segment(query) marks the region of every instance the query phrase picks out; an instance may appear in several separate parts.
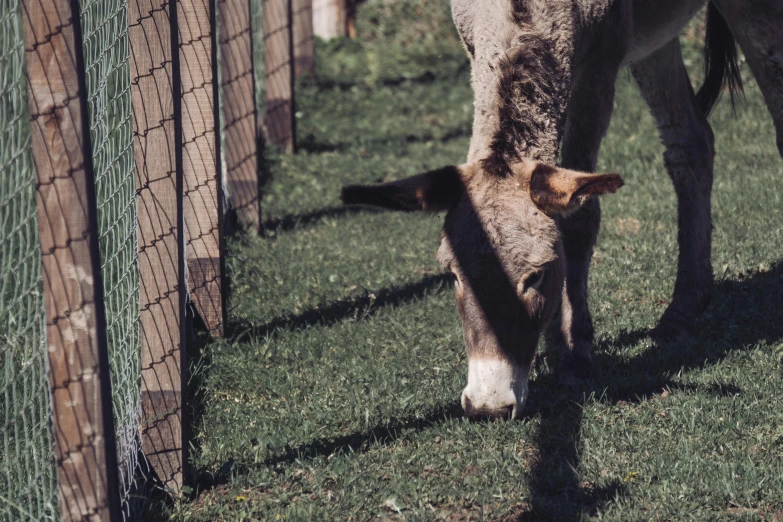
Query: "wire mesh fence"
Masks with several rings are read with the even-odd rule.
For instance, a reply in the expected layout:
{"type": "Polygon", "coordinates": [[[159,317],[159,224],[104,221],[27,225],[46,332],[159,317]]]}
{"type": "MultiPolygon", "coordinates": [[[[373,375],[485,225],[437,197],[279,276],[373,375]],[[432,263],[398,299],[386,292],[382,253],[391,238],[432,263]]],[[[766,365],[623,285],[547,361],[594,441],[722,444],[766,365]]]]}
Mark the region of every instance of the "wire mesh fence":
{"type": "Polygon", "coordinates": [[[32,150],[37,196],[46,332],[60,519],[66,521],[86,518],[119,518],[119,487],[117,477],[117,459],[109,381],[109,365],[98,235],[98,223],[87,105],[81,31],[75,2],[67,3],[60,0],[22,0],[32,150]]]}
{"type": "MultiPolygon", "coordinates": [[[[27,98],[23,15],[29,19],[38,16],[39,4],[23,10],[22,1],[3,0],[0,10],[0,172],[0,240],[5,247],[0,252],[0,316],[4,324],[0,331],[0,343],[3,426],[0,435],[0,520],[56,520],[58,516],[58,490],[53,449],[52,412],[44,322],[43,288],[36,204],[35,174],[31,156],[30,111],[27,98]]],[[[127,9],[124,1],[106,2],[82,2],[80,15],[83,33],[83,51],[94,158],[105,303],[107,314],[118,459],[121,465],[120,484],[125,516],[130,517],[135,510],[131,489],[136,465],[140,370],[139,356],[137,251],[131,108],[129,86],[129,55],[127,9]]],[[[54,16],[46,22],[56,26],[63,21],[54,16]]]]}
{"type": "Polygon", "coordinates": [[[20,2],[16,0],[1,0],[0,5],[0,174],[0,310],[0,414],[2,418],[0,429],[0,520],[56,520],[58,511],[54,461],[52,450],[51,409],[43,313],[43,295],[38,227],[36,217],[35,191],[25,76],[24,44],[20,2]]]}
{"type": "Polygon", "coordinates": [[[224,178],[224,187],[232,196],[233,210],[240,225],[245,229],[258,230],[259,225],[258,168],[259,155],[253,62],[252,31],[250,2],[239,2],[228,0],[218,0],[218,33],[220,60],[219,77],[221,104],[221,125],[224,178]]]}
{"type": "Polygon", "coordinates": [[[139,327],[139,284],[137,266],[137,230],[133,144],[133,128],[130,83],[130,61],[127,0],[81,0],[81,17],[85,72],[98,211],[99,236],[111,374],[111,384],[123,510],[126,517],[138,509],[133,505],[136,496],[130,495],[139,447],[137,435],[140,413],[141,361],[139,327]]]}
{"type": "Polygon", "coordinates": [[[287,152],[293,152],[295,148],[294,109],[293,104],[293,84],[294,78],[292,50],[292,6],[290,0],[265,0],[263,7],[264,60],[265,84],[265,130],[268,141],[275,144],[287,152]]]}
{"type": "MultiPolygon", "coordinates": [[[[85,516],[114,517],[118,497],[123,520],[139,520],[144,502],[144,473],[164,470],[166,487],[178,492],[186,476],[185,427],[182,421],[184,365],[179,354],[189,327],[183,327],[186,286],[190,283],[192,302],[211,334],[222,335],[223,186],[233,186],[235,211],[246,209],[245,228],[257,228],[259,140],[259,107],[285,104],[287,147],[293,148],[293,9],[289,0],[179,0],[0,0],[0,209],[0,415],[0,520],[68,520],[85,516]],[[226,104],[220,127],[214,97],[220,91],[226,104]],[[90,485],[78,483],[85,472],[92,473],[90,485]],[[213,285],[218,291],[203,293],[200,287],[213,285]],[[230,63],[216,63],[220,51],[230,63]],[[275,91],[263,87],[272,84],[283,86],[275,91]],[[221,138],[230,145],[221,153],[221,138]],[[221,166],[229,181],[221,180],[221,166]]],[[[309,17],[308,1],[296,10],[309,17]]]]}

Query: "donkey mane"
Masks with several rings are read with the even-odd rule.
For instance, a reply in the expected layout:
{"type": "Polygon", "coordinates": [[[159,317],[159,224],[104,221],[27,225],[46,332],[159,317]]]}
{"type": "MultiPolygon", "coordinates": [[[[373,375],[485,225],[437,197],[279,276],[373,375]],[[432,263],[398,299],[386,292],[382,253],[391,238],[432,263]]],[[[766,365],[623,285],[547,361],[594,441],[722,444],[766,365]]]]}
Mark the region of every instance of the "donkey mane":
{"type": "MultiPolygon", "coordinates": [[[[488,172],[504,177],[511,173],[509,163],[519,161],[520,153],[542,148],[537,137],[547,135],[552,121],[557,122],[556,127],[561,128],[562,104],[567,103],[567,93],[558,79],[563,77],[561,66],[555,57],[554,44],[539,32],[530,31],[516,37],[513,48],[499,61],[500,74],[498,82],[498,113],[499,125],[491,141],[489,156],[482,160],[482,165],[488,172]]],[[[541,151],[541,155],[547,155],[549,161],[557,155],[556,151],[541,151]]]]}
{"type": "Polygon", "coordinates": [[[509,164],[518,161],[521,157],[553,163],[557,157],[557,144],[562,133],[570,91],[571,61],[570,56],[573,43],[568,36],[574,15],[569,8],[549,2],[532,2],[528,0],[512,0],[510,16],[516,29],[508,38],[507,52],[498,60],[497,105],[498,126],[489,144],[489,152],[482,162],[482,166],[489,172],[502,177],[510,174],[509,164]],[[551,138],[544,141],[540,140],[543,135],[551,138]]]}

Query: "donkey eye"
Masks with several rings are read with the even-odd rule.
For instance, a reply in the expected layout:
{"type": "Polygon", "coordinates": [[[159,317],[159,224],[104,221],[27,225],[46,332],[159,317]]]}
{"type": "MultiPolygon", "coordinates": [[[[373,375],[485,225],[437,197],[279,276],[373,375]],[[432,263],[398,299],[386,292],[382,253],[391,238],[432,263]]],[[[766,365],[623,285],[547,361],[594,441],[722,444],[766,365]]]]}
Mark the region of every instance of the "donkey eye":
{"type": "Polygon", "coordinates": [[[542,282],[544,278],[544,270],[540,270],[526,276],[521,283],[521,293],[523,294],[531,289],[538,289],[542,282]]]}

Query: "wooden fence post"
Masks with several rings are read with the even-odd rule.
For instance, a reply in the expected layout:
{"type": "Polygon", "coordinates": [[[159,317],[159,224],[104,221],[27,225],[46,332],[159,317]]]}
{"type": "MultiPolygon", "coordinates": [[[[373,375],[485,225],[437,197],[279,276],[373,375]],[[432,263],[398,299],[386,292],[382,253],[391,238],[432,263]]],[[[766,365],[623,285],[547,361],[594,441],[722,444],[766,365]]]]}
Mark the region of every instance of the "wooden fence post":
{"type": "Polygon", "coordinates": [[[306,75],[315,75],[314,45],[313,22],[313,0],[293,0],[293,31],[295,71],[295,76],[306,75]]]}
{"type": "Polygon", "coordinates": [[[177,0],[177,24],[179,35],[179,73],[181,92],[182,131],[181,135],[185,232],[188,279],[191,300],[209,332],[213,336],[222,336],[224,327],[223,286],[223,206],[219,135],[217,131],[217,92],[215,24],[215,12],[213,0],[177,0]]]}
{"type": "Polygon", "coordinates": [[[221,58],[221,78],[224,116],[225,150],[227,186],[231,203],[243,228],[259,231],[260,226],[259,209],[259,142],[255,91],[250,0],[218,0],[219,12],[219,31],[221,58]]]}
{"type": "Polygon", "coordinates": [[[113,425],[105,312],[98,243],[97,207],[89,130],[81,30],[77,3],[69,0],[23,0],[23,9],[33,156],[36,173],[38,213],[41,245],[56,457],[61,521],[120,520],[119,487],[115,432],[113,425]]]}
{"type": "Polygon", "coordinates": [[[291,0],[264,0],[263,18],[265,49],[265,103],[266,107],[265,124],[267,134],[266,141],[277,145],[286,153],[295,153],[295,124],[293,106],[293,80],[292,11],[291,0]]]}
{"type": "Polygon", "coordinates": [[[314,34],[326,40],[348,34],[348,27],[347,0],[313,0],[313,28],[314,34]]]}
{"type": "Polygon", "coordinates": [[[172,23],[169,0],[129,0],[129,29],[132,79],[131,84],[134,118],[134,139],[137,185],[137,201],[138,221],[142,382],[141,398],[142,410],[142,447],[147,459],[159,478],[166,487],[178,493],[187,477],[187,442],[184,437],[183,416],[184,370],[186,366],[184,324],[185,286],[182,236],[184,225],[180,202],[182,194],[182,180],[176,161],[178,146],[175,125],[175,98],[179,93],[173,69],[172,23]]]}

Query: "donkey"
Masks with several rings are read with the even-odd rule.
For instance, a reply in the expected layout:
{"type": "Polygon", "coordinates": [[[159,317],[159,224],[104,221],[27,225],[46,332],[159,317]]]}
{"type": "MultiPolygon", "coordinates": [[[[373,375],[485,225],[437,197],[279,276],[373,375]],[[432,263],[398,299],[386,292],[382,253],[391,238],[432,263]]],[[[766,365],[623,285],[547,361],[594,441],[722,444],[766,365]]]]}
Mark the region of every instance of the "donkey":
{"type": "Polygon", "coordinates": [[[697,0],[452,0],[452,16],[471,62],[474,105],[473,131],[466,163],[379,185],[344,187],[340,197],[344,203],[370,205],[396,210],[446,212],[438,260],[454,274],[456,301],[468,357],[468,382],[460,399],[467,416],[519,417],[528,395],[528,377],[540,334],[554,317],[559,317],[559,328],[551,329],[562,353],[558,380],[565,385],[579,385],[590,375],[593,328],[587,302],[587,276],[600,222],[599,195],[616,192],[624,183],[618,174],[592,174],[611,116],[616,76],[622,67],[628,65],[656,121],[665,151],[664,160],[678,198],[679,258],[673,298],[652,334],[660,338],[674,338],[687,334],[710,299],[713,282],[711,263],[711,191],[713,179],[714,138],[707,117],[727,83],[732,94],[741,91],[735,37],[746,57],[775,123],[778,149],[783,156],[783,0],[713,0],[708,6],[705,51],[706,79],[698,94],[694,94],[682,60],[678,34],[706,2],[697,0]]]}

